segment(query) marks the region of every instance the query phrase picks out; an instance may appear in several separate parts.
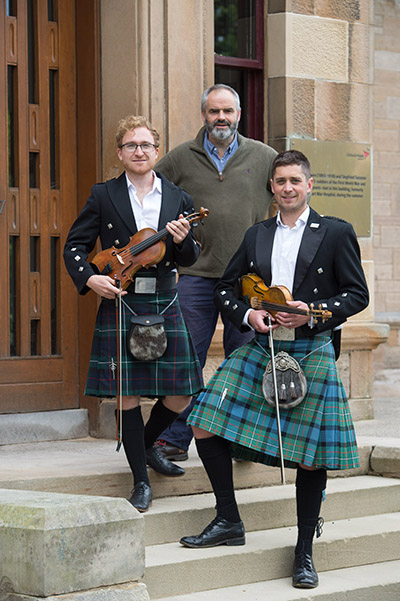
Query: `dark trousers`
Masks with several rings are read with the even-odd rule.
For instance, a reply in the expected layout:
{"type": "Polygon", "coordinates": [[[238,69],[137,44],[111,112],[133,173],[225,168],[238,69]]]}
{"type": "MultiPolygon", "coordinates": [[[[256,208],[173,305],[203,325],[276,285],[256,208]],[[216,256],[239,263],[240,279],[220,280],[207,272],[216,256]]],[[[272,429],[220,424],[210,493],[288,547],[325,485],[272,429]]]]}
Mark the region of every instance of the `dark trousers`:
{"type": "MultiPolygon", "coordinates": [[[[207,355],[216,327],[219,313],[216,308],[213,299],[213,292],[218,279],[184,275],[180,275],[178,282],[178,295],[181,308],[185,321],[190,333],[202,368],[206,362],[207,355]]],[[[194,397],[190,404],[180,415],[171,426],[158,437],[177,447],[187,450],[193,437],[191,429],[185,422],[196,401],[194,397]]],[[[228,320],[222,316],[224,328],[223,335],[225,358],[237,348],[245,344],[254,337],[253,331],[242,333],[228,320]]]]}

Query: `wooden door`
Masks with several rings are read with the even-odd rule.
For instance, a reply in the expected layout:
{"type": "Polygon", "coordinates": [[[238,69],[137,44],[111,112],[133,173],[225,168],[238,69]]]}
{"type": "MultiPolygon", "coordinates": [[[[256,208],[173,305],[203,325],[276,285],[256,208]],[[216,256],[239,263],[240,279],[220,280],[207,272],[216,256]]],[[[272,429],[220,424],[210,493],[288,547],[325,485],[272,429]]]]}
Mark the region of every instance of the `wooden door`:
{"type": "Polygon", "coordinates": [[[76,80],[75,57],[75,2],[68,0],[3,0],[0,4],[0,181],[0,258],[1,280],[0,309],[0,413],[35,411],[75,407],[79,404],[77,354],[77,298],[68,280],[62,261],[62,251],[66,233],[76,213],[76,80]]]}

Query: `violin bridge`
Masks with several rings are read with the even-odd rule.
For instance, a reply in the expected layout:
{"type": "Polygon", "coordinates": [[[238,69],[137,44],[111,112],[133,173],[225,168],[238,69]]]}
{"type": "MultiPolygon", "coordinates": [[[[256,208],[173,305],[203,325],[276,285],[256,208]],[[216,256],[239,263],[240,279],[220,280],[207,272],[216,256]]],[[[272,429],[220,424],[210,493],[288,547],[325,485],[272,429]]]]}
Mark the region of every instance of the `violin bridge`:
{"type": "Polygon", "coordinates": [[[120,255],[117,254],[116,256],[118,261],[121,262],[119,263],[123,265],[125,264],[123,260],[120,255]]]}

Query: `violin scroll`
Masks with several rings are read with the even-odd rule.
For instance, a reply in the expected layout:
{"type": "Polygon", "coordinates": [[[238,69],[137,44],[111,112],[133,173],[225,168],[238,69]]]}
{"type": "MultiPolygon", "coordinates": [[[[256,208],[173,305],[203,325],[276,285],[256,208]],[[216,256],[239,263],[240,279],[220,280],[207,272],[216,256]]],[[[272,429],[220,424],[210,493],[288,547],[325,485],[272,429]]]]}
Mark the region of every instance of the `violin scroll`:
{"type": "Polygon", "coordinates": [[[194,223],[198,221],[202,224],[203,224],[203,220],[207,217],[209,213],[209,209],[202,207],[201,207],[198,212],[193,213],[185,217],[186,220],[190,223],[194,223]]]}
{"type": "Polygon", "coordinates": [[[328,319],[332,317],[332,312],[328,310],[322,308],[321,304],[318,305],[318,310],[314,310],[314,304],[310,302],[310,313],[314,318],[315,323],[317,323],[317,318],[320,317],[322,321],[322,323],[325,323],[328,319]]]}

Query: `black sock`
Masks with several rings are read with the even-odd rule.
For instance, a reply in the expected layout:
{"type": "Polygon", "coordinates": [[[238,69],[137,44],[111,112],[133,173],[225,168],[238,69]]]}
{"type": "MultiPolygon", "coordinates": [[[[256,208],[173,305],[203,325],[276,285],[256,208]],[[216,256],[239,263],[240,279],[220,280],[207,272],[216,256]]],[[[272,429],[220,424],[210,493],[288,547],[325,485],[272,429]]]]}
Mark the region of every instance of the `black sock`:
{"type": "Polygon", "coordinates": [[[319,516],[322,499],[322,494],[326,487],[327,473],[325,469],[313,470],[307,470],[297,467],[296,488],[297,517],[298,523],[298,538],[295,552],[302,550],[312,555],[312,543],[319,516]]]}
{"type": "Polygon", "coordinates": [[[224,518],[229,521],[235,523],[240,522],[240,517],[234,493],[232,469],[232,461],[228,442],[221,437],[213,436],[213,437],[201,439],[196,439],[196,446],[200,457],[212,485],[216,500],[217,516],[224,518]]]}
{"type": "Polygon", "coordinates": [[[179,414],[167,408],[160,398],[153,406],[148,420],[146,424],[144,433],[145,447],[147,449],[152,446],[162,432],[173,423],[173,421],[177,418],[179,414]]]}
{"type": "Polygon", "coordinates": [[[121,412],[122,426],[122,442],[128,462],[133,474],[134,481],[134,485],[141,481],[150,484],[147,471],[146,462],[146,458],[144,440],[144,425],[140,406],[129,410],[124,410],[121,412]]]}

